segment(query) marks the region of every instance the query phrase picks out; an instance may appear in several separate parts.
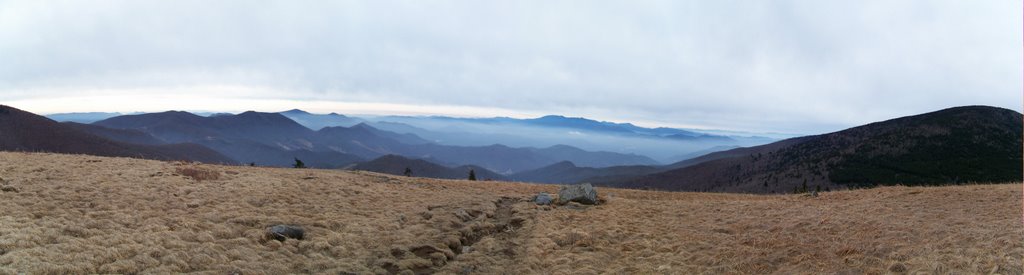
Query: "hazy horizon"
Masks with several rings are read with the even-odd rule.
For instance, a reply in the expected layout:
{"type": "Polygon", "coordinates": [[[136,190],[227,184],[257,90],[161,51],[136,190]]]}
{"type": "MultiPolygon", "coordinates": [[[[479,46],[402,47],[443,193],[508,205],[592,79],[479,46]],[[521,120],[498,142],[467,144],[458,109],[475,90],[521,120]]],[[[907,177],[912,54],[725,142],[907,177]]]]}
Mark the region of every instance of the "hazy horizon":
{"type": "Polygon", "coordinates": [[[645,126],[802,134],[831,132],[867,123],[965,105],[987,105],[1022,111],[1022,25],[1020,1],[961,2],[957,1],[859,2],[779,1],[770,3],[677,1],[603,2],[543,1],[539,2],[481,3],[455,1],[419,2],[326,2],[310,4],[180,1],[171,2],[137,1],[73,2],[0,1],[0,72],[0,103],[39,113],[199,110],[217,112],[304,110],[317,113],[529,118],[552,114],[645,126]]]}
{"type": "MultiPolygon", "coordinates": [[[[661,127],[688,130],[696,130],[706,133],[720,135],[735,135],[739,136],[755,134],[759,134],[778,139],[817,134],[823,134],[829,132],[791,132],[753,131],[741,129],[703,128],[684,125],[662,124],[632,121],[616,121],[554,113],[531,115],[506,116],[500,115],[464,115],[441,112],[435,113],[422,112],[392,113],[385,110],[378,113],[343,113],[335,111],[314,111],[307,109],[292,108],[281,110],[276,109],[258,110],[198,110],[176,109],[159,110],[150,112],[140,111],[119,112],[115,111],[58,112],[44,113],[37,113],[44,116],[98,113],[115,113],[121,115],[128,115],[177,111],[183,111],[199,115],[216,114],[224,113],[236,115],[245,112],[251,111],[269,113],[281,113],[293,110],[298,110],[317,115],[325,115],[333,113],[355,118],[373,119],[387,122],[387,117],[444,117],[473,119],[478,118],[484,119],[492,118],[534,119],[546,116],[560,116],[570,118],[582,118],[602,122],[632,124],[636,126],[648,128],[657,128],[661,127]]],[[[964,106],[951,106],[933,111],[938,111],[944,109],[964,106]]],[[[907,114],[906,116],[919,115],[919,114],[907,114]]],[[[862,125],[852,125],[851,128],[862,125]]],[[[881,121],[899,117],[892,117],[881,121]]],[[[844,128],[835,131],[848,129],[844,128]]]]}

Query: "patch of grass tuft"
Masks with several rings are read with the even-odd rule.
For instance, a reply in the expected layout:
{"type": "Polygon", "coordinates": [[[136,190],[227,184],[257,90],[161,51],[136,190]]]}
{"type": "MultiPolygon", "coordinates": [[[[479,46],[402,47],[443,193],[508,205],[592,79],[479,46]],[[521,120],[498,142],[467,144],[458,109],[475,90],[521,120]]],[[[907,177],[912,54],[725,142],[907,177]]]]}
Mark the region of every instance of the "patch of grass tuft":
{"type": "Polygon", "coordinates": [[[195,167],[177,167],[175,172],[192,179],[198,182],[206,180],[217,180],[221,179],[221,172],[205,168],[195,167]]]}

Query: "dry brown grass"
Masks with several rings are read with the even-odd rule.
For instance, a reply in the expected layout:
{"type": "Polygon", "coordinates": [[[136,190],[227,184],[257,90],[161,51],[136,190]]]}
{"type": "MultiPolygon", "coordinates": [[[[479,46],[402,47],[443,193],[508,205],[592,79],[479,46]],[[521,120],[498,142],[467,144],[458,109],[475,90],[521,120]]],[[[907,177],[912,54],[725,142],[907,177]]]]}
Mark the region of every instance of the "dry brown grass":
{"type": "MultiPolygon", "coordinates": [[[[219,180],[221,177],[221,172],[212,169],[200,167],[190,166],[184,167],[176,167],[175,170],[176,173],[192,179],[196,181],[213,180],[219,180]]],[[[181,165],[187,165],[185,164],[178,164],[181,165]]]]}
{"type": "Polygon", "coordinates": [[[768,196],[599,189],[607,204],[581,209],[536,206],[522,201],[539,191],[556,192],[556,186],[513,183],[434,180],[338,171],[193,165],[130,159],[48,154],[0,153],[0,176],[19,192],[0,192],[0,274],[157,273],[198,272],[216,274],[239,272],[246,274],[436,272],[442,273],[671,274],[718,273],[985,273],[1020,274],[1022,257],[1021,184],[921,188],[895,187],[825,193],[816,198],[793,195],[768,196]],[[273,224],[297,224],[307,228],[307,239],[281,242],[266,238],[263,229],[273,224]],[[187,178],[180,168],[214,171],[220,178],[187,178]]]}

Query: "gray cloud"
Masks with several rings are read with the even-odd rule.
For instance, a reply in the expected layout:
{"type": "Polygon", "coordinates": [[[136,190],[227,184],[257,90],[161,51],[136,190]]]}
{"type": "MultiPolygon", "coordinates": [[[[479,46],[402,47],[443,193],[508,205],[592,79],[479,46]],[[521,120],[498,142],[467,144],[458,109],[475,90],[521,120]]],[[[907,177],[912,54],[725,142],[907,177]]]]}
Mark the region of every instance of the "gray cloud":
{"type": "MultiPolygon", "coordinates": [[[[155,93],[213,86],[253,87],[250,97],[302,100],[372,102],[489,107],[533,113],[553,113],[616,120],[745,130],[816,133],[883,119],[961,105],[980,104],[1022,109],[1021,1],[792,1],[779,1],[351,1],[70,1],[66,2],[0,1],[0,102],[73,96],[155,93]]],[[[213,93],[208,96],[239,97],[239,92],[213,93]]],[[[190,106],[167,106],[171,109],[186,109],[190,106]]]]}

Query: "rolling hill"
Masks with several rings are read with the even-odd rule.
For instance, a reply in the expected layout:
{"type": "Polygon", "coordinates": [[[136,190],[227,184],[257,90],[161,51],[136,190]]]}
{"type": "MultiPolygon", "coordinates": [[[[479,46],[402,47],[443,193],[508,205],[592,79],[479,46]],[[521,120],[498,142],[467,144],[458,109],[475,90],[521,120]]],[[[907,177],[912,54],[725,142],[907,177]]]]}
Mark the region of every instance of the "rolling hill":
{"type": "MultiPolygon", "coordinates": [[[[263,166],[276,166],[285,167],[293,165],[295,158],[301,159],[310,168],[337,168],[345,165],[364,160],[357,156],[327,151],[313,151],[301,148],[289,150],[247,139],[232,138],[224,139],[211,138],[190,140],[196,143],[200,143],[231,156],[235,159],[245,160],[243,164],[251,163],[263,166]]],[[[163,140],[138,129],[114,129],[92,124],[83,124],[71,122],[64,122],[63,124],[98,136],[117,141],[129,143],[157,145],[168,144],[163,140]]],[[[219,115],[220,116],[235,116],[231,114],[219,115]]]]}
{"type": "Polygon", "coordinates": [[[529,182],[559,184],[570,184],[584,182],[590,182],[595,184],[599,184],[607,182],[613,182],[634,177],[653,173],[659,171],[659,167],[638,165],[636,166],[617,166],[600,168],[586,167],[579,167],[569,161],[564,161],[533,170],[517,173],[509,176],[510,180],[529,182]]]}
{"type": "Polygon", "coordinates": [[[291,166],[296,158],[303,160],[308,167],[325,168],[336,168],[365,159],[359,156],[329,149],[327,145],[318,142],[317,133],[277,113],[246,112],[235,115],[228,114],[206,117],[179,111],[120,116],[96,122],[94,125],[117,129],[138,131],[146,133],[166,142],[187,142],[201,144],[219,152],[241,163],[253,163],[263,166],[291,166]]]}
{"type": "Polygon", "coordinates": [[[874,123],[828,134],[790,139],[766,145],[714,153],[675,164],[676,169],[619,182],[611,185],[634,188],[651,188],[660,190],[771,193],[792,192],[797,188],[850,188],[897,184],[910,185],[939,185],[975,182],[1001,182],[1020,181],[1022,176],[1022,115],[1012,110],[982,106],[966,106],[874,123]]]}
{"type": "Polygon", "coordinates": [[[357,164],[347,169],[375,172],[403,176],[406,168],[411,169],[411,176],[416,177],[422,177],[442,179],[467,179],[469,171],[473,170],[478,180],[503,180],[507,177],[478,166],[468,165],[456,167],[447,167],[424,160],[416,159],[412,159],[395,155],[387,155],[373,160],[357,164]]]}
{"type": "Polygon", "coordinates": [[[313,131],[279,114],[274,113],[246,112],[236,115],[222,115],[210,117],[199,116],[188,112],[176,111],[167,112],[119,116],[92,123],[96,125],[118,129],[134,129],[145,132],[169,142],[188,142],[210,138],[229,139],[247,139],[278,146],[284,149],[310,149],[305,138],[311,135],[313,131]]]}
{"type": "Polygon", "coordinates": [[[531,149],[535,153],[553,160],[560,160],[569,161],[584,167],[593,167],[597,168],[628,165],[658,165],[659,163],[645,156],[634,154],[626,154],[601,151],[592,152],[566,145],[555,145],[551,147],[531,149]]]}
{"type": "MultiPolygon", "coordinates": [[[[133,157],[164,160],[187,160],[211,163],[235,163],[235,161],[203,146],[195,144],[188,143],[153,145],[126,143],[109,139],[83,131],[78,127],[62,123],[8,106],[0,105],[0,150],[9,151],[48,152],[105,156],[112,156],[133,157]]],[[[95,131],[118,132],[113,130],[87,127],[95,131]]]]}
{"type": "Polygon", "coordinates": [[[137,144],[158,145],[167,144],[167,142],[141,131],[129,129],[116,129],[90,124],[85,124],[74,122],[62,122],[63,125],[85,132],[108,139],[121,142],[137,144]]]}

